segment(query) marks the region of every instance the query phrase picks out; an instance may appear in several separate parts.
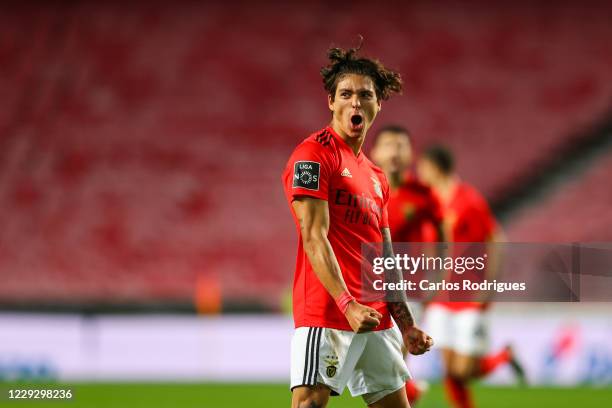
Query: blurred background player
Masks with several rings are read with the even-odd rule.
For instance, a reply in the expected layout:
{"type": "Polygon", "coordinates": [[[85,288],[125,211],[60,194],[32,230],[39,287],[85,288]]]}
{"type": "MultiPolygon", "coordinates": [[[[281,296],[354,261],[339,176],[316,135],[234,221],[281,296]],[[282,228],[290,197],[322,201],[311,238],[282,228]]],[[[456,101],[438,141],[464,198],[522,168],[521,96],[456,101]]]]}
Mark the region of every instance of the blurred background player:
{"type": "MultiPolygon", "coordinates": [[[[452,405],[458,408],[467,408],[475,406],[468,385],[470,380],[484,377],[502,365],[509,364],[520,382],[524,383],[524,372],[514,355],[511,347],[507,346],[495,353],[486,354],[488,336],[485,315],[488,306],[487,302],[450,302],[434,301],[427,307],[426,320],[432,335],[441,351],[445,370],[445,386],[452,405]]],[[[454,158],[450,150],[441,146],[433,146],[426,150],[418,162],[418,176],[423,182],[431,187],[441,202],[444,215],[443,229],[450,242],[479,242],[490,243],[499,242],[501,233],[486,201],[476,189],[459,178],[454,171],[454,158]]]]}
{"type": "Polygon", "coordinates": [[[411,170],[414,155],[408,130],[402,126],[390,125],[380,129],[377,134],[372,151],[372,157],[375,162],[384,172],[390,184],[389,221],[393,242],[435,242],[444,241],[442,225],[442,210],[439,200],[430,187],[421,182],[411,170]]]}
{"type": "MultiPolygon", "coordinates": [[[[441,206],[437,197],[429,187],[421,182],[411,170],[414,155],[408,130],[404,127],[397,125],[387,125],[377,132],[371,154],[373,160],[384,172],[388,180],[390,188],[390,194],[388,206],[389,225],[393,242],[412,242],[416,243],[445,241],[442,225],[443,218],[441,206]]],[[[412,379],[406,382],[406,390],[408,398],[413,405],[427,388],[427,383],[423,381],[416,381],[412,379]]]]}

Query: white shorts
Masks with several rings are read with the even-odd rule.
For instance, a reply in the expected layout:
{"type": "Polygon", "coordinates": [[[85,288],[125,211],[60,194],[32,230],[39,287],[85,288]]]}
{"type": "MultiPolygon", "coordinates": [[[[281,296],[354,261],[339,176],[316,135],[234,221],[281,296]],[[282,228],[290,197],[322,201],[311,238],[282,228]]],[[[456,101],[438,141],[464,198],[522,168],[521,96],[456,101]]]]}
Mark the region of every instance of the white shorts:
{"type": "Polygon", "coordinates": [[[485,354],[488,346],[488,333],[485,313],[480,309],[469,309],[457,311],[451,310],[443,306],[434,304],[427,308],[425,316],[425,325],[427,333],[433,338],[436,348],[447,348],[464,355],[477,356],[485,354]]]}
{"type": "Polygon", "coordinates": [[[402,339],[398,329],[394,327],[386,330],[362,333],[327,328],[301,327],[295,330],[291,346],[291,389],[300,386],[312,386],[318,383],[327,385],[332,391],[332,395],[341,394],[347,385],[352,396],[362,396],[367,404],[372,404],[387,395],[403,387],[410,375],[402,355],[402,339]]]}

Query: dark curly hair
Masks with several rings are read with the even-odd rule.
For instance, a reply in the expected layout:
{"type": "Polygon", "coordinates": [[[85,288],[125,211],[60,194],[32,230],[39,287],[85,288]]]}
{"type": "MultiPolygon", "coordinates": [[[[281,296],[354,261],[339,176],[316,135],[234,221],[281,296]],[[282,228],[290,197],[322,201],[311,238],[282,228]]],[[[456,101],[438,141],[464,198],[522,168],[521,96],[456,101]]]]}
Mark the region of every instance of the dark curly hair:
{"type": "Polygon", "coordinates": [[[402,89],[402,82],[400,74],[384,67],[379,60],[362,57],[358,55],[363,40],[360,36],[360,43],[357,47],[346,50],[339,48],[331,48],[327,51],[330,64],[320,69],[323,80],[325,90],[334,98],[337,85],[341,77],[347,74],[356,74],[369,76],[374,83],[376,94],[379,99],[386,100],[393,94],[400,94],[402,89]]]}
{"type": "Polygon", "coordinates": [[[439,145],[431,145],[423,152],[422,156],[432,162],[442,173],[447,175],[451,174],[454,170],[455,166],[455,160],[453,155],[450,149],[445,146],[439,145]]]}

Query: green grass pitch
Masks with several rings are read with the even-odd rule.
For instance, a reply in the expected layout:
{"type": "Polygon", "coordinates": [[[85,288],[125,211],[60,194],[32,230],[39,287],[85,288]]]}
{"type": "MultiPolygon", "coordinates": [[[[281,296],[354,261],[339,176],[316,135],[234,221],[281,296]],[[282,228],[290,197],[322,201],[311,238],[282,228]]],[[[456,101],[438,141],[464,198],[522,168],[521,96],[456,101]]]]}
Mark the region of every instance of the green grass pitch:
{"type": "MultiPolygon", "coordinates": [[[[0,383],[0,389],[3,394],[0,398],[0,407],[40,408],[47,407],[55,408],[70,407],[106,407],[121,408],[126,407],[167,408],[240,407],[290,407],[290,393],[285,385],[255,384],[139,383],[94,383],[65,385],[57,383],[50,385],[0,383]],[[74,395],[72,401],[43,401],[9,400],[7,392],[11,388],[72,388],[74,395]]],[[[491,387],[477,384],[474,389],[477,407],[516,408],[572,407],[589,408],[601,408],[609,405],[612,400],[612,387],[604,388],[581,387],[577,388],[531,388],[491,387]]],[[[417,408],[448,408],[441,385],[433,385],[417,406],[417,408]]],[[[352,398],[347,391],[340,397],[333,397],[328,406],[334,408],[364,407],[365,405],[360,398],[352,398]]]]}

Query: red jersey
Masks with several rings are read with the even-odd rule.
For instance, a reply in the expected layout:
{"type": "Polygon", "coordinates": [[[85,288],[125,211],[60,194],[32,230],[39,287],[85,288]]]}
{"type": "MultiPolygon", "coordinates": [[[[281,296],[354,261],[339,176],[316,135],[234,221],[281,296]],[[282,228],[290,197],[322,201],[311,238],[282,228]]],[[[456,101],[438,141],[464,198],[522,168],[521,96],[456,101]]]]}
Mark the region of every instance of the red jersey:
{"type": "Polygon", "coordinates": [[[488,204],[483,196],[472,186],[464,182],[459,182],[456,187],[449,202],[445,207],[445,215],[451,224],[451,234],[450,241],[455,242],[484,242],[491,238],[495,230],[496,223],[488,204]]]}
{"type": "MultiPolygon", "coordinates": [[[[291,204],[297,196],[307,196],[328,201],[330,222],[328,238],[339,264],[343,278],[350,293],[358,299],[361,293],[361,244],[365,242],[382,242],[381,228],[388,227],[387,206],[389,187],[383,172],[377,167],[361,152],[356,156],[353,151],[330,126],[305,139],[292,153],[282,175],[285,193],[298,231],[298,247],[293,289],[293,310],[295,327],[321,327],[345,330],[352,330],[348,322],[316,275],[304,250],[299,225],[291,204]]],[[[388,329],[393,325],[385,301],[364,303],[384,315],[376,330],[388,329]]]]}
{"type": "Polygon", "coordinates": [[[388,203],[389,224],[391,231],[393,242],[437,242],[439,239],[435,231],[435,227],[441,224],[443,219],[441,204],[437,197],[430,188],[422,183],[413,176],[409,175],[403,183],[395,190],[390,192],[389,205],[388,203]]]}
{"type": "MultiPolygon", "coordinates": [[[[483,196],[472,186],[464,182],[459,182],[456,186],[449,201],[444,208],[445,217],[451,225],[451,229],[449,241],[454,242],[484,242],[490,239],[494,232],[496,227],[496,222],[488,204],[483,196]]],[[[435,302],[453,310],[462,310],[474,308],[485,308],[487,304],[478,302],[435,302]]]]}

